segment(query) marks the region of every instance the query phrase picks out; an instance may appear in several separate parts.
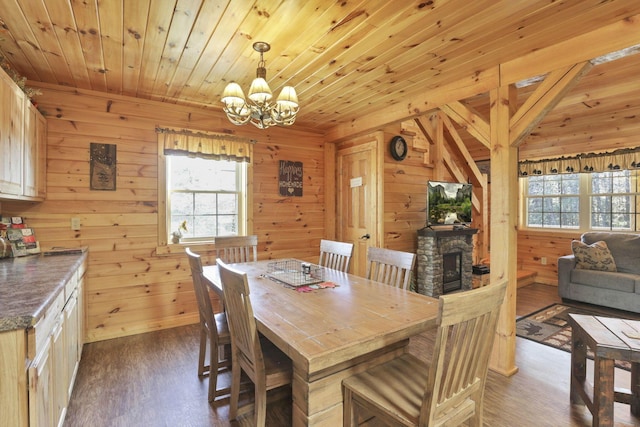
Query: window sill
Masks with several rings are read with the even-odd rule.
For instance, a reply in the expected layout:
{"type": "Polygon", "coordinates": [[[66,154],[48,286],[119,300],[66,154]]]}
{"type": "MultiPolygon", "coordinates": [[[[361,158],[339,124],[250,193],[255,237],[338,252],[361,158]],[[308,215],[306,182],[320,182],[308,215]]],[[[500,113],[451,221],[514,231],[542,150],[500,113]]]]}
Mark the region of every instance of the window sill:
{"type": "Polygon", "coordinates": [[[189,241],[176,244],[171,243],[164,245],[160,245],[156,247],[156,256],[168,256],[180,254],[184,254],[187,247],[194,249],[198,252],[215,252],[215,246],[213,242],[198,242],[196,241],[188,242],[189,241]]]}

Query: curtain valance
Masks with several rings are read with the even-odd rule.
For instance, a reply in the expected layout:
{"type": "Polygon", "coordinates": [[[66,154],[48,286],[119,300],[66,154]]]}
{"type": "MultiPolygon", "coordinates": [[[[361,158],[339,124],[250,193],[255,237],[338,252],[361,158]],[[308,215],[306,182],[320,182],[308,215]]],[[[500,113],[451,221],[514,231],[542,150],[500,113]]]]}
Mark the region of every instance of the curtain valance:
{"type": "Polygon", "coordinates": [[[252,146],[256,141],[231,135],[189,130],[185,129],[156,128],[159,140],[162,144],[165,155],[180,155],[217,160],[227,160],[239,162],[251,162],[252,146]]]}
{"type": "Polygon", "coordinates": [[[580,173],[603,172],[617,170],[640,169],[640,148],[629,148],[606,153],[585,153],[572,157],[565,157],[549,159],[533,160],[528,160],[519,162],[519,176],[523,177],[537,175],[544,175],[564,173],[580,173]]]}

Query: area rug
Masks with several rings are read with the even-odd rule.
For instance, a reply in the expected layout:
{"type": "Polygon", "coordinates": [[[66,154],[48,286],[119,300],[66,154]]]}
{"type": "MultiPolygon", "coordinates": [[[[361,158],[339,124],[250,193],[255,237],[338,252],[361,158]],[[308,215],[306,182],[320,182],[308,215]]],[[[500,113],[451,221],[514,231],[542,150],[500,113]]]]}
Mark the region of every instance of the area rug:
{"type": "MultiPolygon", "coordinates": [[[[575,306],[565,303],[560,304],[553,304],[540,310],[526,316],[519,318],[516,322],[516,335],[546,345],[566,351],[571,353],[571,328],[568,323],[568,314],[580,314],[610,317],[628,318],[634,320],[639,320],[640,316],[633,313],[616,311],[587,306],[575,306]]],[[[626,370],[630,370],[629,362],[624,362],[616,361],[616,366],[626,370]]],[[[592,359],[593,355],[588,351],[588,357],[592,359]]]]}

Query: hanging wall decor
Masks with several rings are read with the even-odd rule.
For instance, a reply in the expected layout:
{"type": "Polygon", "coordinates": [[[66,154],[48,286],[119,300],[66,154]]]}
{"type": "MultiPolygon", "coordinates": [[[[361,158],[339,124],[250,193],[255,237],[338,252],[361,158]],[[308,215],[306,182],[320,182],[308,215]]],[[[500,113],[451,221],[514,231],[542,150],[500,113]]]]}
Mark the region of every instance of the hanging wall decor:
{"type": "Polygon", "coordinates": [[[116,144],[90,143],[90,189],[95,190],[116,191],[116,144]]]}
{"type": "Polygon", "coordinates": [[[279,165],[279,192],[281,196],[289,196],[302,197],[303,193],[303,162],[280,160],[279,165]]]}

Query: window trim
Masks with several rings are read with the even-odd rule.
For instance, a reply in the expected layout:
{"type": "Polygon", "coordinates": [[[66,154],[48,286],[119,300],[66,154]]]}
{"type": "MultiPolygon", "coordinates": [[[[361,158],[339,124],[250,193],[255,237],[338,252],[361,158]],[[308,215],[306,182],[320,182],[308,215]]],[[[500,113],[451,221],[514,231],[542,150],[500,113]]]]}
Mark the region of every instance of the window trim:
{"type": "MultiPolygon", "coordinates": [[[[185,246],[196,247],[199,251],[210,252],[215,251],[214,241],[203,241],[205,240],[183,242],[175,244],[168,241],[167,212],[168,205],[167,200],[167,161],[164,151],[164,146],[162,140],[158,137],[157,172],[157,238],[156,255],[160,255],[183,254],[185,246]]],[[[253,232],[253,162],[246,162],[246,175],[245,210],[243,213],[245,221],[245,235],[255,234],[253,232]]],[[[250,158],[253,158],[252,146],[251,148],[250,158]]]]}

